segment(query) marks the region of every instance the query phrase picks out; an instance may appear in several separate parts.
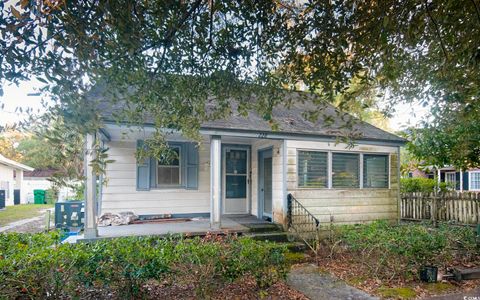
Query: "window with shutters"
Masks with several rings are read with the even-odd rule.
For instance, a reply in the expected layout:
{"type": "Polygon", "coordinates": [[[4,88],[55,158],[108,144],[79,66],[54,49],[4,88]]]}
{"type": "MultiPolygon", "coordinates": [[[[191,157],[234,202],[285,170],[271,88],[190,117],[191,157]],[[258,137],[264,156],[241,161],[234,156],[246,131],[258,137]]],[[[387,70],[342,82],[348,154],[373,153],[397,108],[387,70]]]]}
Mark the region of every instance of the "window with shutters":
{"type": "Polygon", "coordinates": [[[312,188],[324,188],[328,187],[328,152],[306,151],[298,151],[298,183],[299,187],[312,188]]]}
{"type": "Polygon", "coordinates": [[[158,187],[176,187],[181,186],[182,182],[181,181],[181,148],[177,146],[172,146],[169,154],[157,161],[157,183],[158,187]]]}
{"type": "Polygon", "coordinates": [[[360,188],[359,179],[359,172],[360,168],[359,163],[360,158],[359,154],[341,153],[332,153],[332,188],[360,188]]]}
{"type": "Polygon", "coordinates": [[[389,174],[388,170],[389,166],[388,161],[388,155],[364,154],[363,157],[363,188],[388,188],[389,174]]]}

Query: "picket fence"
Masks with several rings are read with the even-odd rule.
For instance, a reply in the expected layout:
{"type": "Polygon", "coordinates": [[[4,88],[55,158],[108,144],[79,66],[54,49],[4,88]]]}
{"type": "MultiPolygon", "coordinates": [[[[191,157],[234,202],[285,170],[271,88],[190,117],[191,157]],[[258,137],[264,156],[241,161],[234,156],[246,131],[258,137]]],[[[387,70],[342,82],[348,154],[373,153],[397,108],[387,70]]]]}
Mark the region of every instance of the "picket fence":
{"type": "Polygon", "coordinates": [[[450,221],[462,224],[480,224],[480,193],[468,192],[454,192],[432,193],[419,193],[401,193],[401,203],[400,207],[401,219],[408,220],[431,220],[435,222],[440,221],[450,221]]]}

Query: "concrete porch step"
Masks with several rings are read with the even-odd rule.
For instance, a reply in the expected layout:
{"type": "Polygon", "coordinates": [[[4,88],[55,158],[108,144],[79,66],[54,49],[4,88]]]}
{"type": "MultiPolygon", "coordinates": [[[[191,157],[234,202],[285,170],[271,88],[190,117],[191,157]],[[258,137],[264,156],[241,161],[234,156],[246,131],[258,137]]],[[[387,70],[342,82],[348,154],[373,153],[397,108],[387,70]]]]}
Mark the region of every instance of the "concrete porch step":
{"type": "Polygon", "coordinates": [[[270,223],[254,223],[250,224],[242,224],[249,229],[249,232],[256,233],[278,232],[282,232],[283,230],[281,226],[276,224],[270,223]]]}
{"type": "Polygon", "coordinates": [[[258,233],[248,233],[244,236],[248,236],[255,240],[263,241],[280,242],[284,243],[288,242],[287,235],[285,232],[262,232],[258,233]]]}

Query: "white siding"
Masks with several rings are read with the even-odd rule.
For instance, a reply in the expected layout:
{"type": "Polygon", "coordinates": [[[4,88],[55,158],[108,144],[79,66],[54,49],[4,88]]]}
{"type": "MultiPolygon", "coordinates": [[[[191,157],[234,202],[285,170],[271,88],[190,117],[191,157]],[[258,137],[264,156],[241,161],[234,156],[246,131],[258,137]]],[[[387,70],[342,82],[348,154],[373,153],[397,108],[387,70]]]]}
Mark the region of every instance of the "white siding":
{"type": "Polygon", "coordinates": [[[398,168],[397,164],[398,154],[398,147],[363,145],[358,145],[353,148],[347,149],[345,144],[339,144],[323,142],[299,141],[287,140],[287,188],[290,193],[323,223],[328,223],[331,219],[335,223],[358,223],[381,219],[396,219],[398,215],[398,168]],[[390,189],[321,189],[299,188],[297,180],[297,150],[319,150],[349,152],[372,153],[386,153],[390,155],[390,189]]]}
{"type": "Polygon", "coordinates": [[[6,190],[6,194],[5,205],[7,206],[14,205],[14,189],[20,189],[20,203],[25,205],[26,201],[26,197],[24,192],[23,183],[23,170],[19,169],[12,168],[12,167],[0,164],[0,189],[6,190]],[[14,169],[16,173],[16,178],[14,178],[14,169]]]}
{"type": "Polygon", "coordinates": [[[111,212],[132,211],[139,215],[172,214],[195,213],[208,213],[210,210],[210,193],[209,189],[210,185],[209,167],[209,143],[203,143],[199,150],[199,186],[198,190],[175,189],[152,189],[149,191],[136,191],[136,161],[135,157],[136,145],[136,141],[132,140],[126,141],[113,141],[107,143],[109,158],[116,161],[108,165],[106,171],[107,185],[103,187],[102,195],[102,213],[111,212]]]}

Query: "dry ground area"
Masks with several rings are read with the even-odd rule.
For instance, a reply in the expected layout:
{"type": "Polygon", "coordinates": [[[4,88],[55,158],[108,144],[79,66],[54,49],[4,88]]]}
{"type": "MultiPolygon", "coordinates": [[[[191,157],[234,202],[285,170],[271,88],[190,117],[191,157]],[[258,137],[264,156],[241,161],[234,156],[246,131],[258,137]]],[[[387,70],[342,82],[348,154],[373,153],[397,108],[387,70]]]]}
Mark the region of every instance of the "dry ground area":
{"type": "MultiPolygon", "coordinates": [[[[443,281],[435,283],[424,283],[415,278],[408,279],[401,281],[387,283],[375,278],[370,278],[366,276],[364,271],[366,266],[348,258],[347,257],[333,259],[329,258],[323,258],[316,260],[319,266],[321,271],[331,273],[349,284],[362,290],[368,293],[379,297],[383,299],[427,299],[436,295],[460,294],[470,292],[480,286],[480,280],[463,281],[458,283],[454,281],[443,281]]],[[[458,265],[458,267],[466,268],[469,267],[479,267],[480,265],[458,265]]]]}
{"type": "Polygon", "coordinates": [[[33,217],[40,216],[44,210],[54,207],[50,204],[42,205],[44,204],[21,204],[23,205],[8,206],[4,209],[0,211],[0,226],[4,226],[10,223],[24,219],[32,218],[33,217]]]}

